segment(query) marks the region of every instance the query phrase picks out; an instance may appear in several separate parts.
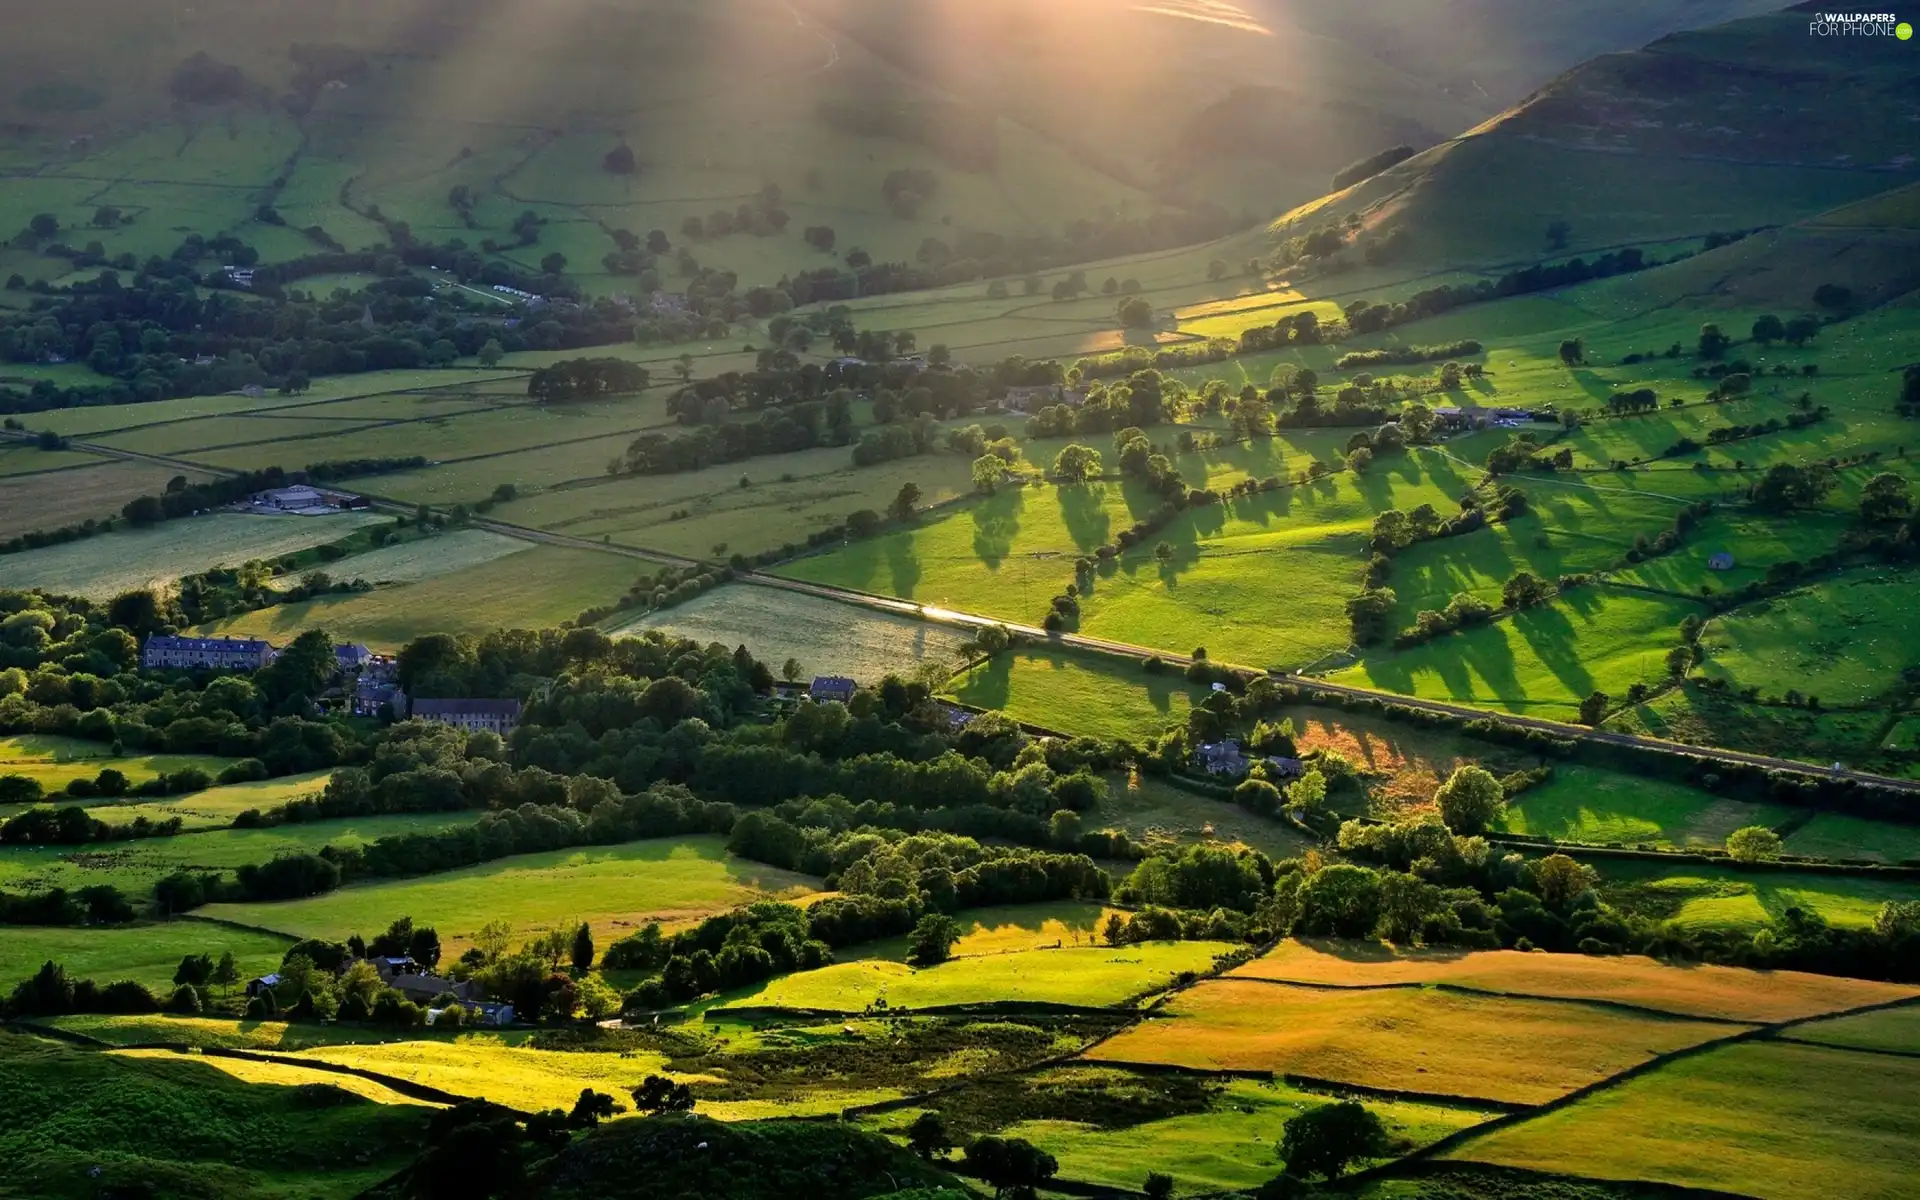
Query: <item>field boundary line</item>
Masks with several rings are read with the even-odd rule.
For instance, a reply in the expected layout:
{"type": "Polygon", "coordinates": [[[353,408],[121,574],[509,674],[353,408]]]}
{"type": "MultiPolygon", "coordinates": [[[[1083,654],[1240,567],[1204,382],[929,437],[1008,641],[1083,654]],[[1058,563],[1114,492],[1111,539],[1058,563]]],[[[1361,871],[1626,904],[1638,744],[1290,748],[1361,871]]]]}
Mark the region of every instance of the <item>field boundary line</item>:
{"type": "Polygon", "coordinates": [[[1920,1059],[1920,1050],[1905,1050],[1893,1048],[1845,1045],[1812,1041],[1805,1038],[1783,1036],[1772,1039],[1783,1044],[1799,1045],[1817,1049],[1866,1054],[1909,1059],[1920,1059]]]}
{"type": "MultiPolygon", "coordinates": [[[[1559,721],[1329,681],[1288,670],[1243,667],[1294,687],[1308,698],[1328,696],[1367,701],[1471,721],[1484,720],[1564,738],[1645,750],[1678,757],[1730,763],[1826,779],[1846,781],[1920,794],[1920,781],[1798,761],[1714,746],[1703,746],[1591,728],[1559,721]]],[[[753,570],[738,574],[735,581],[794,591],[934,623],[969,628],[997,626],[1024,637],[1033,645],[1133,661],[1151,656],[1179,669],[1192,663],[1188,654],[1075,633],[1054,633],[1026,624],[834,585],[819,584],[753,570]]]]}
{"type": "Polygon", "coordinates": [[[1325,984],[1308,981],[1254,976],[1227,975],[1220,977],[1219,982],[1259,984],[1294,988],[1360,992],[1396,990],[1428,990],[1488,999],[1530,1001],[1553,1004],[1567,1004],[1612,1011],[1653,1020],[1680,1021],[1733,1026],[1749,1029],[1765,1024],[1757,1021],[1715,1016],[1700,1016],[1649,1007],[1629,1002],[1587,997],[1556,996],[1482,988],[1445,981],[1403,981],[1362,984],[1325,984]]]}
{"type": "Polygon", "coordinates": [[[1673,1063],[1739,1044],[1756,1041],[1790,1041],[1777,1036],[1784,1030],[1816,1022],[1918,1005],[1920,996],[1911,996],[1854,1007],[1824,1014],[1757,1026],[1748,1030],[1655,1055],[1642,1062],[1546,1102],[1525,1113],[1508,1114],[1450,1134],[1395,1161],[1348,1177],[1355,1181],[1389,1178],[1404,1166],[1433,1159],[1471,1141],[1531,1119],[1567,1108],[1598,1094],[1660,1070],[1673,1063]]]}
{"type": "MultiPolygon", "coordinates": [[[[1612,1187],[1626,1181],[1544,1172],[1513,1166],[1458,1160],[1422,1160],[1412,1164],[1404,1174],[1411,1177],[1442,1177],[1487,1172],[1507,1177],[1514,1182],[1533,1185],[1543,1190],[1572,1181],[1612,1187]]],[[[1676,1200],[1758,1200],[1749,1194],[1645,1180],[1630,1181],[1634,1187],[1661,1197],[1672,1197],[1676,1200]]],[[[1362,1172],[1337,1182],[1333,1190],[1345,1191],[1344,1183],[1369,1172],[1362,1172]]]]}

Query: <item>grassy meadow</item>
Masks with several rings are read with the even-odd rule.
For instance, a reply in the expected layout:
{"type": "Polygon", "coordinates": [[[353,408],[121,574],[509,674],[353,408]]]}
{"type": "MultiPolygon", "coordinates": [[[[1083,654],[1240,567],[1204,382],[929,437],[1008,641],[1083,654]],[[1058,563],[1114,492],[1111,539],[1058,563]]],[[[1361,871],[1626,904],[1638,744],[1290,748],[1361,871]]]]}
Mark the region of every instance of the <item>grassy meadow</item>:
{"type": "Polygon", "coordinates": [[[1667,867],[1651,861],[1597,861],[1602,878],[1601,894],[1613,902],[1663,916],[1685,927],[1718,928],[1751,932],[1797,906],[1839,926],[1864,927],[1872,924],[1881,907],[1889,901],[1908,902],[1920,897],[1920,886],[1910,881],[1777,870],[1744,873],[1725,867],[1690,864],[1667,867]]]}
{"type": "MultiPolygon", "coordinates": [[[[17,775],[36,780],[49,795],[60,792],[74,779],[93,780],[104,768],[119,770],[133,786],[188,768],[196,768],[215,776],[235,760],[215,756],[170,754],[115,755],[108,745],[59,735],[24,734],[0,738],[0,775],[17,775]]],[[[9,806],[0,805],[1,812],[9,806]]]]}
{"type": "Polygon", "coordinates": [[[818,890],[817,880],[727,855],[721,838],[698,837],[647,841],[520,855],[476,866],[418,878],[358,884],[306,900],[208,905],[203,915],[304,937],[343,937],[352,932],[382,928],[400,915],[437,928],[450,954],[458,955],[481,926],[494,919],[507,920],[522,939],[551,928],[588,923],[601,948],[653,920],[669,926],[691,923],[714,912],[762,898],[798,898],[818,890]]]}
{"type": "Polygon", "coordinates": [[[767,587],[734,584],[714,589],[683,604],[618,625],[614,634],[634,634],[653,629],[706,644],[747,645],[756,656],[777,670],[790,658],[799,663],[803,680],[815,674],[842,675],[873,684],[891,673],[911,678],[922,664],[956,665],[967,635],[956,628],[878,612],[814,596],[767,587]]]}
{"type": "Polygon", "coordinates": [[[1121,947],[1085,946],[985,954],[918,969],[890,961],[847,962],[782,977],[734,995],[721,1007],[764,1006],[859,1012],[883,1000],[891,1010],[1006,1001],[1106,1007],[1169,987],[1180,973],[1205,971],[1230,945],[1210,942],[1162,942],[1121,947]]]}
{"type": "Polygon", "coordinates": [[[1676,1018],[1653,1018],[1537,1000],[1400,989],[1369,991],[1227,979],[1205,982],[1177,996],[1151,1019],[1099,1045],[1088,1056],[1095,1061],[1155,1063],[1203,1070],[1252,1069],[1388,1090],[1523,1104],[1543,1103],[1659,1055],[1739,1032],[1741,1026],[1676,1018]]]}
{"type": "Polygon", "coordinates": [[[1123,738],[1138,742],[1183,722],[1200,690],[1173,667],[1156,674],[1118,660],[1037,647],[1002,653],[955,676],[948,688],[957,701],[979,708],[1001,710],[1014,720],[1076,736],[1123,738]]]}
{"type": "Polygon", "coordinates": [[[109,843],[102,849],[16,845],[0,846],[0,888],[38,890],[58,887],[70,890],[101,884],[118,887],[137,903],[145,902],[157,880],[180,869],[225,874],[243,865],[261,863],[284,853],[315,853],[327,845],[362,846],[384,836],[437,831],[473,821],[472,813],[432,813],[348,818],[246,830],[218,828],[166,837],[109,843]]]}
{"type": "MultiPolygon", "coordinates": [[[[1329,1102],[1331,1097],[1277,1081],[1226,1080],[1215,1087],[1205,1110],[1115,1128],[1069,1119],[1022,1119],[996,1131],[999,1136],[1023,1138],[1058,1158],[1061,1178],[1116,1189],[1138,1189],[1152,1170],[1173,1176],[1176,1196],[1252,1189],[1270,1180],[1283,1165],[1274,1157],[1286,1120],[1329,1102]]],[[[1369,1101],[1366,1107],[1381,1119],[1396,1153],[1404,1153],[1484,1120],[1492,1114],[1470,1108],[1417,1103],[1369,1101]]],[[[1111,1078],[1113,1088],[1125,1086],[1131,1078],[1111,1068],[1078,1066],[1045,1072],[1034,1081],[1041,1085],[1069,1080],[1084,1086],[1111,1078]]],[[[901,1131],[920,1110],[904,1109],[865,1119],[883,1128],[901,1131]]]]}
{"type": "Polygon", "coordinates": [[[171,990],[173,975],[184,955],[209,954],[217,961],[222,953],[232,952],[244,978],[250,978],[276,968],[292,940],[277,935],[238,929],[190,917],[158,923],[81,929],[9,926],[0,942],[0,987],[8,991],[51,959],[63,964],[71,978],[91,978],[100,983],[129,978],[163,994],[171,990]]]}
{"type": "Polygon", "coordinates": [[[1574,764],[1555,764],[1553,778],[1523,792],[1509,803],[1499,827],[1505,832],[1595,844],[1649,845],[1658,848],[1722,847],[1727,834],[1747,825],[1781,825],[1794,811],[1782,806],[1719,798],[1686,785],[1574,764]]]}
{"type": "Polygon", "coordinates": [[[414,638],[433,632],[479,635],[497,628],[546,628],[570,621],[586,608],[614,603],[650,565],[620,555],[552,546],[537,547],[367,593],[336,595],[251,612],[203,627],[203,634],[264,637],[281,645],[309,629],[323,629],[337,641],[360,642],[380,651],[393,652],[414,638]]]}
{"type": "Polygon", "coordinates": [[[1774,1200],[1829,1194],[1839,1179],[1850,1197],[1890,1199],[1908,1194],[1920,1161],[1908,1118],[1920,1086],[1920,1060],[1780,1043],[1760,1042],[1720,1048],[1673,1063],[1563,1109],[1487,1134],[1449,1151],[1446,1157],[1603,1179],[1647,1179],[1774,1200]]]}
{"type": "Polygon", "coordinates": [[[1763,696],[1780,697],[1790,690],[1817,697],[1826,705],[1852,705],[1874,702],[1900,683],[1902,671],[1920,664],[1920,637],[1914,629],[1912,599],[1920,580],[1911,572],[1868,567],[1739,609],[1709,622],[1700,640],[1707,659],[1698,670],[1707,677],[1721,679],[1735,689],[1758,688],[1763,696]]]}
{"type": "Polygon", "coordinates": [[[344,1200],[378,1184],[412,1160],[426,1131],[426,1112],[418,1106],[369,1102],[364,1096],[329,1091],[318,1096],[288,1087],[243,1081],[199,1058],[100,1053],[29,1035],[0,1033],[0,1083],[13,1103],[0,1137],[7,1189],[51,1200],[85,1200],[112,1189],[165,1190],[179,1195],[344,1200]]]}
{"type": "Polygon", "coordinates": [[[1791,1040],[1843,1048],[1886,1051],[1909,1055],[1920,1054],[1920,1010],[1911,1005],[1839,1017],[1794,1028],[1786,1034],[1791,1040]]]}
{"type": "Polygon", "coordinates": [[[61,594],[75,594],[102,601],[128,590],[167,584],[181,576],[216,566],[238,566],[250,560],[275,558],[343,538],[355,530],[388,522],[390,518],[363,512],[345,512],[319,517],[218,513],[167,522],[147,529],[122,529],[80,541],[23,552],[7,557],[8,582],[61,594]]]}

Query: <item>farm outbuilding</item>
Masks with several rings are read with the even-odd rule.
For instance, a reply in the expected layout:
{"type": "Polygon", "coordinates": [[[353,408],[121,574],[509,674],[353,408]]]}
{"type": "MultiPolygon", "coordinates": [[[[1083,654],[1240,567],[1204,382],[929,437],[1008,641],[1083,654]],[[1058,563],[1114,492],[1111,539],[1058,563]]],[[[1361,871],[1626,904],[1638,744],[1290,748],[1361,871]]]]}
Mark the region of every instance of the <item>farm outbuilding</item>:
{"type": "Polygon", "coordinates": [[[1715,571],[1725,571],[1733,569],[1736,564],[1734,556],[1730,552],[1720,551],[1711,555],[1707,562],[1708,568],[1715,571]]]}

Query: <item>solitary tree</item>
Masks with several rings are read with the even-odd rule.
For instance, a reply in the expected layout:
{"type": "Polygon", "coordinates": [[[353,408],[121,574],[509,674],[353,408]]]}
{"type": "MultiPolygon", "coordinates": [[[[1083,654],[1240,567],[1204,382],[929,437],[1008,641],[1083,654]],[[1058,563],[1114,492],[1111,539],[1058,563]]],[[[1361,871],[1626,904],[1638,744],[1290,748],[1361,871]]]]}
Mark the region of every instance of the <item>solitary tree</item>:
{"type": "Polygon", "coordinates": [[[1149,1172],[1143,1186],[1143,1193],[1151,1200],[1169,1200],[1173,1193],[1175,1181],[1170,1175],[1160,1172],[1149,1172]]]}
{"type": "Polygon", "coordinates": [[[902,485],[888,508],[888,516],[899,521],[908,521],[914,516],[915,507],[921,498],[921,490],[916,483],[909,481],[902,485]]]}
{"type": "Polygon", "coordinates": [[[630,1090],[638,1111],[653,1116],[678,1112],[689,1112],[693,1110],[695,1102],[688,1085],[657,1075],[648,1075],[640,1085],[630,1090]]]}
{"type": "Polygon", "coordinates": [[[224,953],[211,974],[209,982],[222,987],[223,997],[239,979],[237,963],[231,951],[224,953]]]}
{"type": "Polygon", "coordinates": [[[1773,341],[1785,339],[1785,328],[1783,323],[1775,314],[1765,314],[1755,319],[1751,327],[1752,340],[1764,346],[1769,346],[1773,341]]]}
{"type": "Polygon", "coordinates": [[[1279,1153],[1290,1174],[1317,1175],[1330,1179],[1336,1178],[1355,1160],[1383,1155],[1388,1147],[1387,1133],[1379,1118],[1355,1100],[1319,1106],[1291,1119],[1285,1125],[1279,1153]]]}
{"type": "Polygon", "coordinates": [[[501,360],[504,354],[504,350],[498,339],[490,338],[480,349],[477,356],[479,362],[482,366],[490,368],[496,366],[501,360]]]}
{"type": "Polygon", "coordinates": [[[1496,777],[1478,765],[1466,765],[1457,769],[1436,792],[1435,799],[1444,823],[1457,834],[1472,835],[1483,832],[1497,820],[1505,806],[1504,788],[1496,777]]]}
{"type": "Polygon", "coordinates": [[[910,1148],[921,1157],[929,1161],[937,1157],[943,1157],[953,1144],[943,1118],[937,1113],[929,1110],[921,1113],[908,1128],[907,1133],[910,1148]]]}
{"type": "Polygon", "coordinates": [[[595,946],[589,925],[583,922],[576,929],[572,939],[570,955],[572,965],[576,972],[584,973],[591,969],[595,956],[595,946]]]}
{"type": "Polygon", "coordinates": [[[1054,1157],[1022,1139],[986,1136],[976,1139],[965,1148],[965,1163],[971,1171],[995,1187],[995,1197],[1028,1193],[1046,1183],[1058,1171],[1058,1162],[1054,1157]]]}
{"type": "Polygon", "coordinates": [[[1548,224],[1545,231],[1545,240],[1549,250],[1561,250],[1567,246],[1571,231],[1571,224],[1566,219],[1556,219],[1548,224]]]}
{"type": "Polygon", "coordinates": [[[1782,838],[1769,827],[1756,825],[1740,828],[1727,836],[1726,849],[1730,858],[1737,862],[1750,863],[1779,859],[1782,848],[1782,838]]]}
{"type": "Polygon", "coordinates": [[[1579,721],[1591,727],[1598,727],[1605,719],[1611,700],[1606,693],[1596,690],[1580,702],[1578,713],[1579,721]]]}
{"type": "Polygon", "coordinates": [[[1872,523],[1906,517],[1913,509],[1911,486],[1903,476],[1890,472],[1882,472],[1870,479],[1864,489],[1860,509],[1861,520],[1872,523]]]}
{"type": "Polygon", "coordinates": [[[574,1128],[592,1128],[602,1120],[612,1118],[619,1110],[613,1096],[584,1087],[568,1115],[568,1124],[574,1128]]]}
{"type": "Polygon", "coordinates": [[[910,965],[921,967],[933,966],[949,960],[953,944],[960,938],[960,925],[952,918],[942,913],[929,913],[922,916],[911,933],[907,958],[910,965]]]}
{"type": "Polygon", "coordinates": [[[789,683],[796,682],[802,672],[802,665],[795,657],[789,657],[784,663],[781,671],[783,679],[789,683]]]}

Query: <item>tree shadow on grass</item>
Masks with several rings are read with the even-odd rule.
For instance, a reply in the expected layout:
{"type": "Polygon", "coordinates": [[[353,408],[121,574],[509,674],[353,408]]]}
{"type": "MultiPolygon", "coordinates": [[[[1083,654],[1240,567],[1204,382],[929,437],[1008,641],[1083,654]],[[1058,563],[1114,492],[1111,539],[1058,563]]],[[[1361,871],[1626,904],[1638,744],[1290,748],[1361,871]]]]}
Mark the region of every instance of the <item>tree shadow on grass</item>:
{"type": "Polygon", "coordinates": [[[1066,484],[1055,488],[1062,520],[1076,548],[1084,552],[1106,543],[1110,537],[1111,516],[1106,506],[1106,484],[1066,484]]]}
{"type": "Polygon", "coordinates": [[[1002,653],[982,664],[970,668],[953,688],[953,694],[961,703],[980,708],[998,710],[1004,709],[1009,699],[1013,658],[1010,654],[1002,653]]]}
{"type": "Polygon", "coordinates": [[[1002,488],[969,510],[975,525],[973,544],[974,554],[989,568],[997,568],[1011,551],[1012,544],[1019,531],[1019,518],[1025,503],[1024,488],[1002,488]]]}
{"type": "MultiPolygon", "coordinates": [[[[1594,679],[1579,658],[1578,632],[1565,611],[1556,605],[1547,604],[1517,615],[1510,621],[1518,635],[1525,639],[1536,657],[1549,670],[1572,698],[1584,698],[1594,690],[1594,679]]],[[[1599,605],[1590,598],[1596,612],[1599,605]]],[[[1568,597],[1580,594],[1578,589],[1568,597]]]]}
{"type": "Polygon", "coordinates": [[[909,534],[901,534],[885,539],[885,552],[894,595],[908,599],[914,598],[916,588],[922,573],[916,549],[915,539],[909,534]]]}

